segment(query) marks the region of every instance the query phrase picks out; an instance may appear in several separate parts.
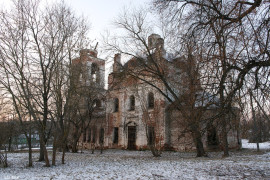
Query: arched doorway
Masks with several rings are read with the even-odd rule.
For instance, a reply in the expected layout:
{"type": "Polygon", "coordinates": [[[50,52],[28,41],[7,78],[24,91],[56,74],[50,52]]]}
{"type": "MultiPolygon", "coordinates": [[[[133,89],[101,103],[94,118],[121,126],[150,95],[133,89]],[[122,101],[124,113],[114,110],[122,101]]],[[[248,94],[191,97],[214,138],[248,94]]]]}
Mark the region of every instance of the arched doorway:
{"type": "Polygon", "coordinates": [[[131,150],[135,150],[136,148],[136,126],[128,126],[128,149],[131,150]]]}
{"type": "Polygon", "coordinates": [[[127,149],[131,150],[135,150],[136,148],[136,144],[137,128],[137,124],[133,121],[129,121],[129,122],[124,125],[124,126],[127,131],[126,134],[127,132],[126,136],[127,134],[127,149]]]}

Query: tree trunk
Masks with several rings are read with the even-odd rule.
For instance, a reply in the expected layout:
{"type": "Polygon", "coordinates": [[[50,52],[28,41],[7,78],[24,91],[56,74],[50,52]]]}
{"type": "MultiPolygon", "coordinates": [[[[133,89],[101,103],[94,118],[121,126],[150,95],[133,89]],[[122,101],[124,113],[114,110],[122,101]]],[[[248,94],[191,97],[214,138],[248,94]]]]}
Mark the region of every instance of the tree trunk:
{"type": "Polygon", "coordinates": [[[78,151],[77,144],[79,140],[80,136],[77,128],[76,128],[74,133],[73,134],[72,150],[72,153],[77,153],[78,151]]]}
{"type": "Polygon", "coordinates": [[[46,167],[50,167],[50,161],[49,163],[48,153],[45,145],[44,147],[44,153],[45,165],[46,167]]]}
{"type": "Polygon", "coordinates": [[[43,156],[45,161],[45,165],[46,167],[50,167],[50,161],[49,163],[48,153],[46,148],[46,144],[44,140],[45,139],[42,134],[41,139],[41,146],[43,150],[44,156],[43,156]]]}
{"type": "Polygon", "coordinates": [[[228,141],[227,136],[227,129],[226,124],[227,126],[226,120],[224,114],[222,117],[222,139],[223,153],[224,151],[223,157],[228,157],[229,155],[228,141]]]}
{"type": "Polygon", "coordinates": [[[100,146],[100,154],[102,154],[104,149],[104,143],[102,142],[100,146]]]}
{"type": "Polygon", "coordinates": [[[62,148],[62,164],[65,164],[65,156],[66,148],[65,144],[62,148]]]}
{"type": "Polygon", "coordinates": [[[40,140],[40,152],[39,150],[40,154],[39,157],[39,161],[44,161],[45,160],[44,157],[44,150],[42,145],[41,138],[40,138],[39,142],[40,140]]]}
{"type": "Polygon", "coordinates": [[[191,129],[191,133],[193,140],[193,141],[195,145],[197,154],[196,157],[207,157],[207,155],[204,149],[202,141],[202,137],[199,126],[197,122],[199,121],[196,120],[191,121],[192,124],[189,125],[190,129],[191,129]]]}
{"type": "Polygon", "coordinates": [[[95,143],[93,141],[91,144],[91,153],[94,154],[95,148],[95,143]]]}
{"type": "Polygon", "coordinates": [[[56,159],[56,149],[58,149],[54,146],[53,147],[52,161],[52,165],[55,166],[56,164],[55,165],[56,159]]]}
{"type": "Polygon", "coordinates": [[[55,135],[53,143],[53,148],[52,161],[52,165],[54,165],[55,167],[56,158],[57,144],[57,138],[55,135]]]}
{"type": "Polygon", "coordinates": [[[154,157],[161,157],[161,152],[157,150],[155,146],[153,145],[149,145],[151,151],[154,157]]]}
{"type": "Polygon", "coordinates": [[[256,144],[257,148],[257,152],[259,152],[260,151],[259,144],[258,140],[256,144]]]}
{"type": "Polygon", "coordinates": [[[8,149],[9,153],[11,150],[12,138],[13,137],[9,137],[9,142],[8,149]]]}
{"type": "Polygon", "coordinates": [[[6,146],[5,147],[4,145],[5,149],[4,153],[1,153],[0,151],[0,165],[2,163],[4,168],[8,167],[7,159],[7,155],[6,146]]]}
{"type": "Polygon", "coordinates": [[[72,144],[72,153],[77,153],[78,152],[77,145],[77,141],[73,141],[72,144]]]}
{"type": "Polygon", "coordinates": [[[202,139],[201,132],[197,129],[195,128],[191,131],[193,131],[192,134],[193,140],[196,147],[196,151],[197,153],[196,157],[207,157],[207,154],[204,149],[202,139]]]}
{"type": "Polygon", "coordinates": [[[31,140],[31,135],[29,139],[28,137],[28,144],[29,152],[29,156],[28,160],[29,158],[28,166],[30,167],[34,166],[33,165],[32,161],[33,163],[32,158],[32,149],[31,145],[32,147],[31,140]]]}

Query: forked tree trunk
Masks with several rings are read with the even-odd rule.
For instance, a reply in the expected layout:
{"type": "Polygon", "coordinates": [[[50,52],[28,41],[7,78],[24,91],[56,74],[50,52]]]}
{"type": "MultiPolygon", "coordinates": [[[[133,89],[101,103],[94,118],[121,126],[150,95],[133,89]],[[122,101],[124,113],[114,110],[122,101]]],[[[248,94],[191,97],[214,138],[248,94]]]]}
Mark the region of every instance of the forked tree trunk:
{"type": "Polygon", "coordinates": [[[207,153],[205,152],[202,140],[201,132],[197,129],[195,128],[192,133],[193,141],[196,147],[196,151],[197,153],[196,157],[207,157],[207,153]]]}
{"type": "Polygon", "coordinates": [[[193,137],[193,141],[195,145],[197,154],[196,157],[207,157],[207,153],[205,152],[202,140],[202,137],[201,132],[196,120],[194,120],[192,124],[190,124],[192,139],[193,137]]]}
{"type": "Polygon", "coordinates": [[[46,143],[44,142],[44,138],[42,134],[41,139],[41,146],[43,150],[44,156],[43,156],[45,161],[45,165],[46,167],[50,167],[50,161],[49,163],[48,153],[46,147],[46,143]]]}

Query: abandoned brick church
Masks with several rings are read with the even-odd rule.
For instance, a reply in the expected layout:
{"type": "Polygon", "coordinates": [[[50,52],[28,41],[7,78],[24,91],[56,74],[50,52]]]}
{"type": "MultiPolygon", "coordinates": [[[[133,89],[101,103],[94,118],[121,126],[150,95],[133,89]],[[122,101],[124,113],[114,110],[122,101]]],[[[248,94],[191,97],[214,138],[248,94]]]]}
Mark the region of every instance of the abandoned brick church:
{"type": "MultiPolygon", "coordinates": [[[[105,93],[96,102],[97,109],[93,112],[92,118],[87,129],[82,133],[79,144],[88,149],[101,147],[108,148],[131,149],[137,150],[148,149],[148,144],[154,144],[158,148],[165,150],[187,151],[195,149],[191,134],[182,126],[181,119],[181,113],[175,109],[157,89],[142,81],[128,76],[117,76],[121,70],[121,54],[116,54],[114,58],[113,70],[108,77],[108,88],[107,92],[100,90],[105,93]]],[[[105,60],[98,58],[96,50],[85,49],[80,51],[80,57],[73,60],[73,63],[83,63],[85,67],[89,67],[89,76],[84,78],[92,79],[102,90],[105,84],[105,60]]],[[[205,149],[219,148],[221,136],[219,123],[215,122],[205,125],[205,130],[202,138],[205,149]]],[[[233,118],[233,125],[230,125],[230,129],[228,133],[229,148],[241,148],[239,126],[240,117],[238,115],[233,118]]],[[[150,49],[157,50],[156,46],[161,46],[163,48],[164,41],[158,34],[152,34],[148,39],[148,45],[150,49]]],[[[132,59],[123,66],[128,67],[136,66],[136,59],[132,59]]],[[[207,113],[209,116],[215,112],[217,107],[209,108],[207,113]]],[[[155,81],[155,85],[159,88],[164,89],[163,84],[155,81]]]]}

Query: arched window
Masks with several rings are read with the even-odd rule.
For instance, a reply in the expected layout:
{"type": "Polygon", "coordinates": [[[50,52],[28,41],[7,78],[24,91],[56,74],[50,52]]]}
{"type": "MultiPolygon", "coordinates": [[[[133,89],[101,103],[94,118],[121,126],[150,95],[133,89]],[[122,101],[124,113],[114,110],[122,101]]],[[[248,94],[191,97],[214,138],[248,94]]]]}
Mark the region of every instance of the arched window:
{"type": "Polygon", "coordinates": [[[99,71],[98,65],[94,63],[93,63],[91,67],[91,77],[93,82],[97,82],[98,84],[99,79],[98,75],[99,71]]]}
{"type": "Polygon", "coordinates": [[[130,111],[135,110],[135,98],[133,94],[131,97],[130,95],[130,111]]]}
{"type": "Polygon", "coordinates": [[[154,108],[154,95],[151,91],[148,95],[148,108],[154,108]]]}
{"type": "Polygon", "coordinates": [[[118,112],[119,106],[119,100],[120,99],[116,98],[114,100],[114,112],[118,112]]]}

